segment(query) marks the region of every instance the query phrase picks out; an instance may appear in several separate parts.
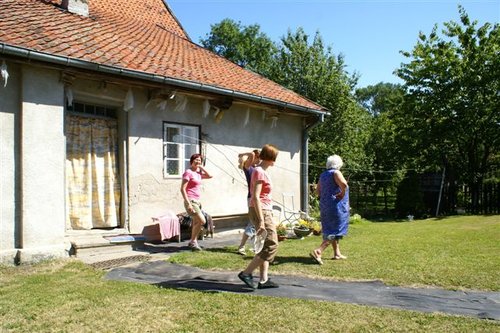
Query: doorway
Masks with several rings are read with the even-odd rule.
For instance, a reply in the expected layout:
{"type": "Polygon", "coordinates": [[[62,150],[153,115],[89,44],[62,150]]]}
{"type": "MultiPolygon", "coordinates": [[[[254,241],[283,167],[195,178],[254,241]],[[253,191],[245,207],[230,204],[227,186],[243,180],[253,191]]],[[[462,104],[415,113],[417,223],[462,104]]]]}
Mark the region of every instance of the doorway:
{"type": "Polygon", "coordinates": [[[66,226],[68,230],[108,229],[121,227],[120,218],[120,211],[121,189],[118,159],[118,123],[115,109],[106,107],[75,102],[68,109],[65,120],[66,148],[66,209],[67,213],[66,226]]]}

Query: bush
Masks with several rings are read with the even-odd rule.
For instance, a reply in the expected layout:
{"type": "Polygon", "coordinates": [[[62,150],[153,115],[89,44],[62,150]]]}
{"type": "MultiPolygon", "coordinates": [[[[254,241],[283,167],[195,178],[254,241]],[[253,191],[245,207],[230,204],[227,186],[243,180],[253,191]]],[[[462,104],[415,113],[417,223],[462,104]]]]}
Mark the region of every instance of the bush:
{"type": "Polygon", "coordinates": [[[402,180],[398,186],[396,194],[395,210],[398,218],[406,218],[409,214],[419,218],[425,213],[425,207],[423,199],[423,193],[421,192],[418,175],[415,171],[409,171],[406,175],[406,177],[402,180]]]}
{"type": "Polygon", "coordinates": [[[363,221],[363,219],[360,214],[355,214],[350,217],[349,223],[352,224],[361,223],[359,222],[363,221]]]}

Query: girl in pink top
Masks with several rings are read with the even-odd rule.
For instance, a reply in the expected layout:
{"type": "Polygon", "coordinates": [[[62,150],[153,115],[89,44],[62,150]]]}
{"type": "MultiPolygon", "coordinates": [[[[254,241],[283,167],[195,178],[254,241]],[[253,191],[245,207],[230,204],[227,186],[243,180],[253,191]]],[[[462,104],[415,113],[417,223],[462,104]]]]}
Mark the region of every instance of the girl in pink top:
{"type": "Polygon", "coordinates": [[[190,159],[191,167],[185,171],[182,177],[182,181],[180,190],[184,201],[184,205],[187,213],[191,216],[193,221],[192,226],[191,238],[188,246],[194,251],[200,251],[201,249],[197,242],[198,234],[200,233],[202,226],[206,223],[205,218],[201,210],[202,206],[200,201],[201,191],[201,179],[212,178],[212,177],[204,168],[202,165],[202,156],[199,154],[193,154],[190,159]]]}
{"type": "Polygon", "coordinates": [[[275,288],[279,286],[271,281],[268,276],[269,265],[274,259],[277,252],[278,242],[276,227],[273,222],[272,215],[272,200],[271,196],[272,190],[272,183],[267,171],[269,167],[273,166],[278,154],[278,149],[274,146],[270,144],[266,144],[262,149],[260,153],[261,164],[253,171],[250,184],[251,192],[251,197],[249,207],[249,217],[254,225],[258,236],[266,230],[267,234],[263,249],[258,253],[254,257],[245,270],[239,273],[238,276],[247,286],[253,289],[275,288]],[[259,267],[260,275],[260,281],[257,285],[253,281],[253,271],[259,267]]]}

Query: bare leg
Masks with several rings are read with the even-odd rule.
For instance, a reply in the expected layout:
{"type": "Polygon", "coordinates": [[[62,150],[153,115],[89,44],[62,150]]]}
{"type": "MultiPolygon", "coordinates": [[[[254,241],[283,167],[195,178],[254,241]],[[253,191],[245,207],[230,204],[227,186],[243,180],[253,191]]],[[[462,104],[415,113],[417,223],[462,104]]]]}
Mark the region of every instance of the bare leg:
{"type": "Polygon", "coordinates": [[[245,246],[246,243],[249,237],[245,232],[244,232],[242,236],[241,241],[239,246],[240,248],[245,246]]]}
{"type": "MultiPolygon", "coordinates": [[[[265,261],[261,259],[258,255],[255,255],[254,257],[247,267],[243,272],[246,275],[251,275],[256,268],[261,267],[265,261]]],[[[262,271],[261,272],[262,274],[262,271]]]]}
{"type": "Polygon", "coordinates": [[[192,231],[191,236],[190,243],[197,243],[198,236],[200,232],[202,227],[205,223],[205,219],[203,215],[201,214],[197,214],[193,216],[192,231]]]}
{"type": "Polygon", "coordinates": [[[263,261],[263,262],[260,266],[260,281],[261,283],[265,283],[268,279],[268,275],[269,263],[268,261],[263,261]]]}
{"type": "Polygon", "coordinates": [[[330,240],[323,240],[323,241],[320,246],[316,249],[315,249],[310,253],[310,257],[314,259],[316,262],[317,263],[321,265],[323,264],[323,262],[321,258],[322,252],[328,247],[331,242],[330,240]]]}
{"type": "Polygon", "coordinates": [[[333,259],[346,259],[347,257],[341,254],[339,245],[339,241],[340,240],[336,239],[332,241],[332,246],[334,251],[334,255],[333,259]]]}
{"type": "Polygon", "coordinates": [[[316,249],[314,251],[317,255],[321,256],[323,251],[330,245],[331,241],[329,240],[323,240],[323,241],[320,246],[316,249]]]}

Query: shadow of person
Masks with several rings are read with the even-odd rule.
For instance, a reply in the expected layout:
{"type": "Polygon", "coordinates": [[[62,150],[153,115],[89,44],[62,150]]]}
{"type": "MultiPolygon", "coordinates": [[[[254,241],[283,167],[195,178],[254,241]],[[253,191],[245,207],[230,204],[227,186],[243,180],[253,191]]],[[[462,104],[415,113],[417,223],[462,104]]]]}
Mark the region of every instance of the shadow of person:
{"type": "Polygon", "coordinates": [[[233,283],[202,279],[187,279],[183,280],[174,280],[166,281],[154,284],[156,286],[160,288],[179,289],[190,289],[199,291],[210,292],[225,292],[244,293],[253,292],[254,290],[250,288],[245,285],[239,283],[237,284],[233,283]]]}
{"type": "Polygon", "coordinates": [[[285,256],[287,257],[281,256],[276,256],[274,261],[270,264],[273,265],[280,265],[288,263],[291,263],[305,265],[317,265],[317,263],[311,259],[308,255],[303,255],[305,256],[285,256]]]}

